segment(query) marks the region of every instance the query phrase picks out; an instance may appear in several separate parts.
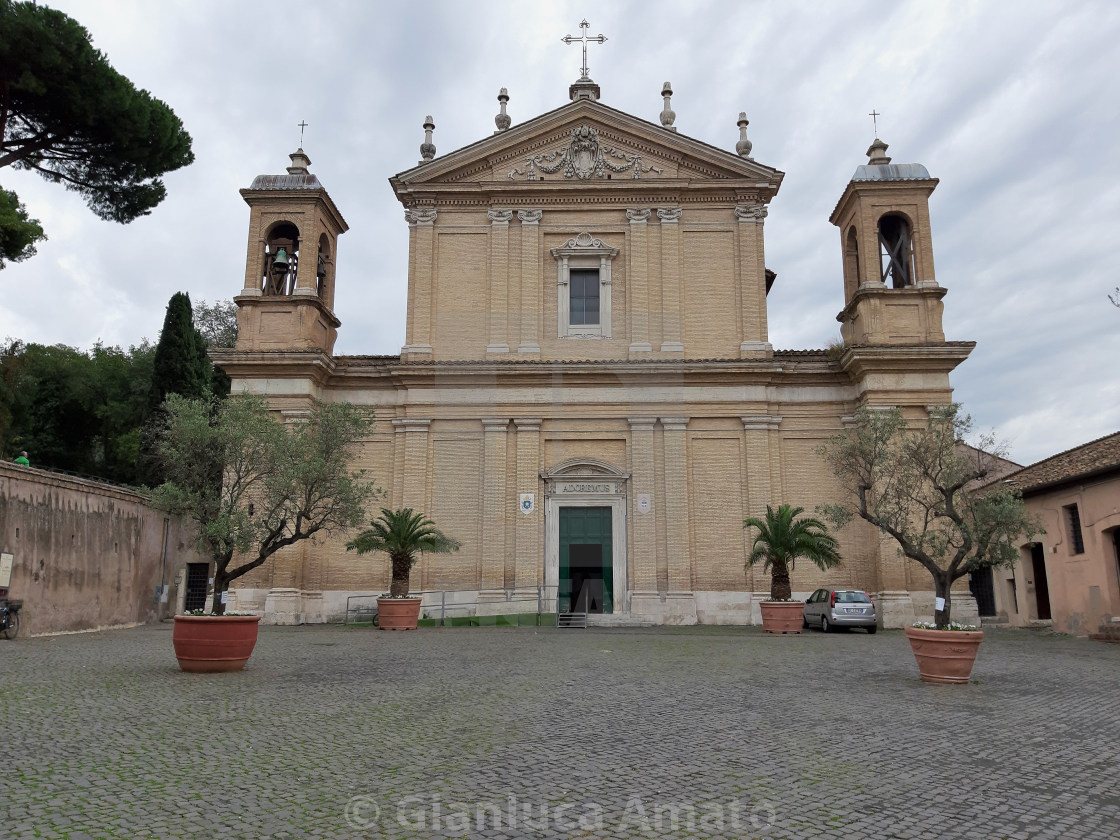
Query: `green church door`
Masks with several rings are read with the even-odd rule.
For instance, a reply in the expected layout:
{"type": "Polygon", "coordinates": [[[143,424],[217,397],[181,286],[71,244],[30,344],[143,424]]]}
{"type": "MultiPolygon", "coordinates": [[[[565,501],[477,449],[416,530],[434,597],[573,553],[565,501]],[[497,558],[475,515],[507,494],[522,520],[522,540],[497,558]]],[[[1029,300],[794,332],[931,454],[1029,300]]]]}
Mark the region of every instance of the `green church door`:
{"type": "Polygon", "coordinates": [[[612,511],[610,507],[561,507],[559,511],[559,610],[566,612],[613,613],[613,601],[612,511]]]}

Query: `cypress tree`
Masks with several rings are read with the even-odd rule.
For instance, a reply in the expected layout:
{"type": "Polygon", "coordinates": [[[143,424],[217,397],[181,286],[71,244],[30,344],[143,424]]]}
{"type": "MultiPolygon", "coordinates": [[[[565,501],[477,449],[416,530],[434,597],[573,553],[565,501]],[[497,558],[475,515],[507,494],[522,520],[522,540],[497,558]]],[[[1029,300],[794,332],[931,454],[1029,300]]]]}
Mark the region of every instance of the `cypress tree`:
{"type": "Polygon", "coordinates": [[[211,364],[207,355],[205,339],[194,327],[191,302],[188,293],[178,292],[172,296],[167,307],[163,328],[154,354],[152,377],[148,398],[148,416],[142,438],[138,469],[143,482],[150,486],[157,486],[165,480],[164,472],[154,455],[156,430],[160,421],[163,403],[169,394],[177,394],[189,399],[200,399],[211,395],[211,364]]]}
{"type": "Polygon", "coordinates": [[[192,309],[189,294],[177,291],[169,301],[161,334],[154,356],[152,381],[149,393],[149,412],[158,409],[169,394],[174,393],[189,399],[198,399],[210,394],[210,363],[206,354],[205,341],[193,325],[192,309]]]}

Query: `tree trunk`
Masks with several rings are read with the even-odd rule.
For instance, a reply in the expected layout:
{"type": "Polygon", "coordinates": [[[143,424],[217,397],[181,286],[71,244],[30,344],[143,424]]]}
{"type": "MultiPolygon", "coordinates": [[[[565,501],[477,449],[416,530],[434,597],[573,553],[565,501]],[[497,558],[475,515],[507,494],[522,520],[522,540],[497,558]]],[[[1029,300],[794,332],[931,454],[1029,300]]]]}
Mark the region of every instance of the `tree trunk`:
{"type": "Polygon", "coordinates": [[[783,562],[773,561],[771,567],[771,589],[770,594],[771,600],[778,600],[787,601],[791,599],[791,587],[788,566],[783,562]]]}
{"type": "Polygon", "coordinates": [[[947,573],[943,573],[935,578],[935,592],[937,597],[944,599],[943,609],[937,610],[935,601],[935,622],[937,629],[942,630],[947,629],[950,623],[951,599],[951,588],[952,580],[947,573]]]}
{"type": "Polygon", "coordinates": [[[409,582],[411,566],[411,557],[406,554],[391,556],[392,570],[392,577],[390,595],[394,597],[403,597],[409,594],[409,582]]]}
{"type": "Polygon", "coordinates": [[[227,591],[230,579],[226,576],[224,567],[215,568],[214,576],[213,599],[212,597],[211,612],[214,615],[224,615],[226,606],[222,598],[223,594],[227,591]]]}

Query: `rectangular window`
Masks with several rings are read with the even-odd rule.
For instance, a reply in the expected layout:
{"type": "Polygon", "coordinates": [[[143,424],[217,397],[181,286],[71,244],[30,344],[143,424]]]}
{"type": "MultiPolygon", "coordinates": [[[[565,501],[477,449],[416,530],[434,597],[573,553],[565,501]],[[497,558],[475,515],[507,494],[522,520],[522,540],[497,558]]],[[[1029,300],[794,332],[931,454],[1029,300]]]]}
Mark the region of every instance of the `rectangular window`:
{"type": "Polygon", "coordinates": [[[1071,554],[1081,554],[1085,551],[1080,520],[1079,511],[1077,505],[1073,504],[1064,507],[1069,535],[1071,554]]]}
{"type": "Polygon", "coordinates": [[[600,321],[600,276],[598,270],[578,269],[570,269],[570,307],[569,324],[574,325],[598,325],[600,321]]]}

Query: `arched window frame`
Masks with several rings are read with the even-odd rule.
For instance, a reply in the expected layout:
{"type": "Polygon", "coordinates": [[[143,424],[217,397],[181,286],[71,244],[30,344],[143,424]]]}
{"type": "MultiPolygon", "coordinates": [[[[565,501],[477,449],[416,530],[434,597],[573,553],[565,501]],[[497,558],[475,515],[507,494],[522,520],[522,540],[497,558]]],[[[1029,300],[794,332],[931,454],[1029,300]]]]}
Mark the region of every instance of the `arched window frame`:
{"type": "Polygon", "coordinates": [[[282,219],[270,225],[264,238],[260,286],[263,296],[289,296],[294,294],[296,289],[300,250],[300,230],[294,222],[282,219]],[[289,262],[289,268],[282,276],[273,271],[273,263],[277,250],[284,246],[289,262]]]}
{"type": "Polygon", "coordinates": [[[901,212],[891,211],[880,216],[876,223],[877,237],[880,256],[880,280],[887,286],[889,277],[891,287],[898,289],[916,286],[914,247],[913,222],[901,212]],[[884,232],[884,224],[885,220],[897,220],[900,224],[899,236],[894,237],[894,241],[889,241],[888,234],[884,232]]]}

